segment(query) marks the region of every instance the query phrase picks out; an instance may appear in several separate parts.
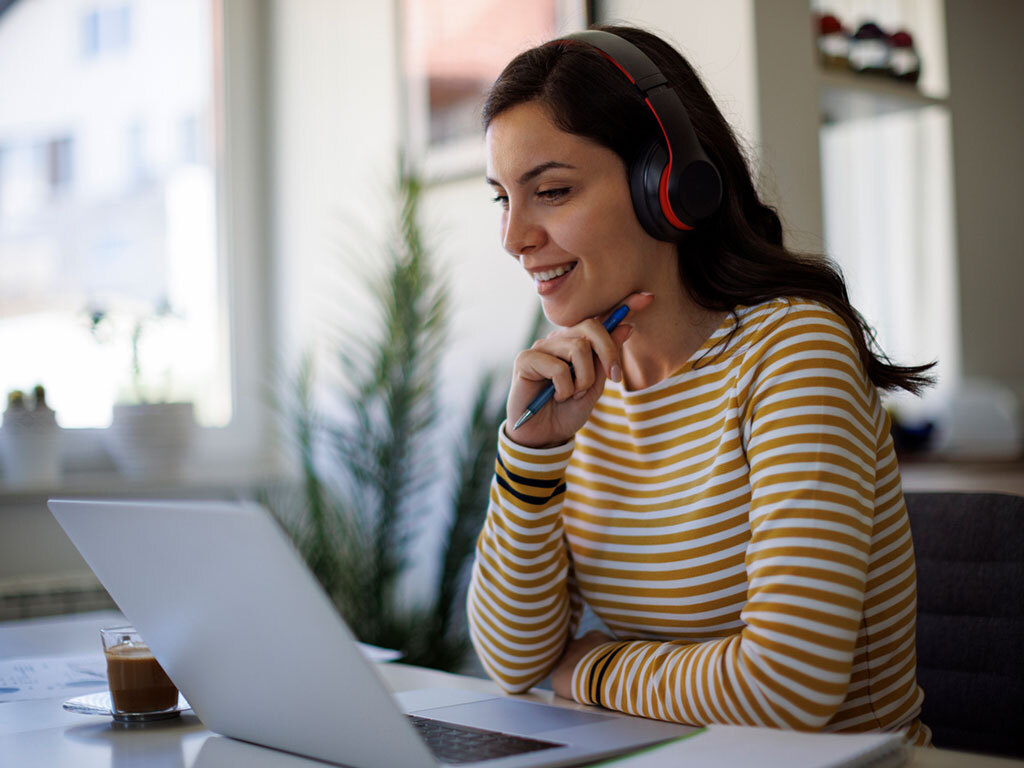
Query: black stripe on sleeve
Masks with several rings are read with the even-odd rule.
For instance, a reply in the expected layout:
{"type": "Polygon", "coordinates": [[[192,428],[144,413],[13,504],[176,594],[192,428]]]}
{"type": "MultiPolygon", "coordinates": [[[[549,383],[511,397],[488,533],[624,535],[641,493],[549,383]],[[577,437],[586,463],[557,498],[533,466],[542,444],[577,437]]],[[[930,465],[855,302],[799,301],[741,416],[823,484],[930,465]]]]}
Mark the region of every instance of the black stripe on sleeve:
{"type": "Polygon", "coordinates": [[[599,659],[595,661],[590,670],[588,681],[588,688],[593,702],[599,706],[603,706],[601,699],[601,687],[606,670],[610,665],[613,659],[626,645],[621,643],[619,646],[611,650],[599,659]],[[599,666],[601,667],[600,671],[597,675],[596,684],[594,678],[595,674],[599,666]]]}
{"type": "Polygon", "coordinates": [[[565,492],[567,485],[563,482],[557,487],[547,496],[532,496],[521,493],[513,488],[500,474],[496,473],[495,477],[499,486],[518,500],[526,504],[537,506],[541,506],[548,503],[557,496],[565,492]]]}
{"type": "Polygon", "coordinates": [[[509,479],[519,484],[540,488],[555,488],[558,484],[562,482],[561,478],[545,479],[531,478],[514,473],[507,468],[499,453],[497,458],[497,462],[509,479]]]}

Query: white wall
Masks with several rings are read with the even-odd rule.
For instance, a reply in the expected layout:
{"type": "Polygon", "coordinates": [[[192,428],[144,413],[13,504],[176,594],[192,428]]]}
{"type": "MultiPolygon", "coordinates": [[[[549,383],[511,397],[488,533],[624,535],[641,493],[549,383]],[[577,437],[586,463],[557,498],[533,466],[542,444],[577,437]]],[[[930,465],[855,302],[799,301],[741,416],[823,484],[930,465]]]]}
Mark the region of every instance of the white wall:
{"type": "Polygon", "coordinates": [[[1024,4],[1016,0],[991,0],[981,5],[963,0],[946,0],[958,258],[959,309],[961,321],[961,345],[964,377],[994,381],[1016,393],[1018,402],[1024,403],[1024,306],[1019,295],[1024,284],[1024,248],[1021,244],[1020,219],[1024,204],[1024,147],[1020,138],[1024,129],[1024,94],[1018,74],[1024,66],[1024,50],[1018,37],[1024,21],[1024,4]]]}
{"type": "MultiPolygon", "coordinates": [[[[351,221],[373,226],[387,211],[387,190],[393,179],[400,132],[398,104],[393,3],[337,2],[333,0],[274,0],[271,4],[269,51],[271,191],[272,297],[279,334],[274,362],[291,362],[313,342],[325,346],[324,330],[332,326],[339,302],[340,256],[346,244],[346,229],[351,221]]],[[[366,259],[376,257],[369,243],[360,242],[353,245],[366,248],[366,259]]]]}
{"type": "Polygon", "coordinates": [[[699,73],[722,112],[755,158],[759,153],[761,135],[757,81],[756,45],[753,12],[754,0],[720,0],[713,2],[698,0],[607,0],[600,4],[603,14],[602,23],[624,23],[643,27],[663,37],[678,48],[699,73]]]}

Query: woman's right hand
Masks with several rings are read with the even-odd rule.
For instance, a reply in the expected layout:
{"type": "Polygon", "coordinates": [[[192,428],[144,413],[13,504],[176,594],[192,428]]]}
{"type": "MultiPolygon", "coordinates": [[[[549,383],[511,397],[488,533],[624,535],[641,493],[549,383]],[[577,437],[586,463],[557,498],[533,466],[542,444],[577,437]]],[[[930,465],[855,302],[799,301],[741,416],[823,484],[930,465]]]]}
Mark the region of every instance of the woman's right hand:
{"type": "MultiPolygon", "coordinates": [[[[514,442],[529,447],[544,447],[566,443],[585,424],[596,402],[602,393],[607,377],[619,382],[622,374],[621,347],[632,331],[632,325],[624,321],[609,334],[601,323],[605,316],[586,319],[575,326],[557,329],[519,354],[514,363],[512,380],[507,406],[506,434],[514,442]],[[512,427],[533,400],[550,382],[555,383],[555,393],[551,401],[516,430],[512,427]]],[[[651,303],[653,295],[646,293],[633,293],[621,301],[631,309],[627,320],[651,303]]]]}

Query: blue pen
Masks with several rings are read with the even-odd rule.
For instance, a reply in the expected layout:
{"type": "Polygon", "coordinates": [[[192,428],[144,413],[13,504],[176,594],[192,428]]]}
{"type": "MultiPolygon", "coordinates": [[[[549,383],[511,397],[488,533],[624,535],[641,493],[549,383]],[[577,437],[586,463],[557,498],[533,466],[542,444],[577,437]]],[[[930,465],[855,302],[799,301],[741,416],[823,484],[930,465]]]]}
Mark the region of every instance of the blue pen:
{"type": "MultiPolygon", "coordinates": [[[[517,429],[537,413],[551,399],[555,392],[555,386],[552,382],[530,402],[527,408],[514,424],[513,430],[517,429]]],[[[627,315],[630,307],[621,304],[602,324],[610,334],[627,315]]]]}

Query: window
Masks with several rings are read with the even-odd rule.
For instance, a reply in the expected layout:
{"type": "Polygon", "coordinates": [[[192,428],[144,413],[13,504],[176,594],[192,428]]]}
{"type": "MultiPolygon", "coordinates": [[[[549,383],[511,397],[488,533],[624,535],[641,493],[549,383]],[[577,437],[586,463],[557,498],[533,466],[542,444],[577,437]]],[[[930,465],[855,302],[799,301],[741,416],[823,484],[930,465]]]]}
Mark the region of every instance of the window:
{"type": "Polygon", "coordinates": [[[97,54],[100,49],[100,12],[94,10],[84,14],[81,21],[82,43],[82,50],[83,56],[92,56],[97,54]]]}
{"type": "Polygon", "coordinates": [[[46,172],[46,180],[50,193],[55,195],[66,191],[72,184],[73,140],[69,137],[49,140],[44,145],[46,172]]]}
{"type": "Polygon", "coordinates": [[[7,84],[0,119],[0,146],[4,147],[0,197],[0,394],[43,384],[62,427],[105,427],[110,423],[112,405],[119,400],[191,399],[201,426],[224,426],[232,415],[226,299],[217,233],[217,202],[214,164],[197,149],[213,145],[214,36],[212,0],[157,0],[89,8],[78,21],[68,21],[65,0],[35,0],[0,11],[0,80],[7,84]],[[64,52],[68,37],[53,32],[80,22],[82,53],[121,52],[101,67],[64,52]],[[132,381],[133,336],[142,373],[141,386],[132,381]],[[189,137],[183,147],[183,115],[189,115],[189,137]]]}
{"type": "Polygon", "coordinates": [[[131,41],[131,25],[132,15],[129,5],[87,10],[81,18],[81,49],[84,57],[92,57],[108,52],[112,52],[128,48],[131,41]]]}
{"type": "Polygon", "coordinates": [[[429,179],[479,171],[484,166],[479,113],[486,90],[513,55],[531,45],[587,27],[587,4],[579,0],[523,0],[512,4],[496,0],[401,0],[402,59],[407,118],[404,128],[409,155],[429,179]]]}

